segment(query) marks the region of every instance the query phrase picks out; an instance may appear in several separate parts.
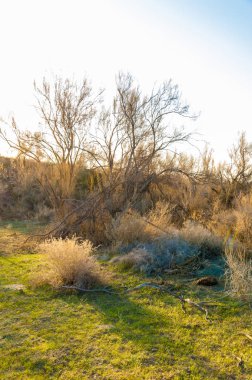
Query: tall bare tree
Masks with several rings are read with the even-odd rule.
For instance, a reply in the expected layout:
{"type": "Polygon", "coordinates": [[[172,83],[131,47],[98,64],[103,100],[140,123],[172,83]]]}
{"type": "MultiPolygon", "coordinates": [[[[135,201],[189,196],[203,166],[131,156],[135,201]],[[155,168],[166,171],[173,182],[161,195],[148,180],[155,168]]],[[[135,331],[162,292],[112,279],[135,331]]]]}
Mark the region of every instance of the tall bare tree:
{"type": "Polygon", "coordinates": [[[35,107],[40,117],[39,131],[34,132],[28,131],[24,132],[18,127],[14,117],[8,127],[11,127],[13,138],[1,128],[0,133],[0,137],[6,141],[10,147],[14,149],[20,156],[33,160],[37,163],[38,179],[47,191],[53,204],[58,210],[61,208],[65,198],[69,197],[73,188],[77,165],[82,153],[82,149],[85,144],[86,136],[92,120],[96,113],[96,107],[100,94],[94,95],[86,78],[79,84],[73,80],[60,78],[56,77],[53,83],[49,83],[45,78],[40,86],[34,83],[34,87],[36,95],[36,103],[35,107]]]}
{"type": "MultiPolygon", "coordinates": [[[[106,184],[110,183],[114,189],[116,181],[120,184],[123,193],[122,202],[124,204],[137,198],[142,192],[146,191],[152,181],[166,170],[170,170],[171,166],[158,170],[158,159],[177,142],[188,142],[192,134],[185,131],[183,127],[175,128],[171,123],[171,118],[175,116],[182,117],[196,117],[189,114],[189,106],[183,103],[177,86],[170,81],[163,84],[148,95],[143,95],[139,87],[135,85],[133,78],[130,74],[120,74],[117,79],[117,92],[111,109],[102,111],[98,128],[91,140],[90,151],[94,164],[99,167],[106,184]]],[[[109,185],[106,189],[108,192],[109,185]]]]}

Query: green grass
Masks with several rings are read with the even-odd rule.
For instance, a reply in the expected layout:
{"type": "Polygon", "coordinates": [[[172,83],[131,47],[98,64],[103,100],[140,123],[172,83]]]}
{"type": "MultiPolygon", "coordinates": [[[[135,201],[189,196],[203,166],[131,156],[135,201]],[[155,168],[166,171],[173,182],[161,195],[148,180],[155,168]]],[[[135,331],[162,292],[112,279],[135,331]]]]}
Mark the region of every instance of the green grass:
{"type": "MultiPolygon", "coordinates": [[[[0,379],[129,379],[146,379],[150,380],[173,379],[252,379],[252,342],[240,333],[245,332],[251,335],[252,329],[251,309],[245,304],[227,297],[222,291],[198,288],[190,281],[168,277],[165,281],[173,284],[177,291],[189,298],[198,302],[204,300],[218,300],[217,305],[210,309],[212,323],[208,322],[200,311],[189,308],[185,315],[178,300],[170,295],[147,289],[121,296],[102,293],[83,294],[67,291],[57,291],[47,287],[36,289],[29,288],[29,277],[40,269],[41,254],[16,254],[0,255],[0,348],[1,352],[0,371],[0,379]],[[14,290],[5,286],[9,284],[26,284],[25,290],[14,290]],[[242,357],[245,364],[244,369],[238,366],[238,360],[233,356],[242,357]]],[[[111,285],[115,288],[122,286],[131,287],[147,280],[130,272],[117,272],[116,269],[104,263],[104,270],[111,272],[111,285]]]]}

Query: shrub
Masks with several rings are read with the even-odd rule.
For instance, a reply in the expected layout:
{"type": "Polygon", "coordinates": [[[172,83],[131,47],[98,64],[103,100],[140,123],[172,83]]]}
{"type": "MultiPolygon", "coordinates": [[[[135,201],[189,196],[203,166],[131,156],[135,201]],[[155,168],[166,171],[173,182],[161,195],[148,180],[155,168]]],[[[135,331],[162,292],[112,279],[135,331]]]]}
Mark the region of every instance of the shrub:
{"type": "Polygon", "coordinates": [[[124,270],[127,269],[132,269],[141,271],[145,271],[145,268],[151,264],[153,260],[152,259],[151,255],[143,248],[134,248],[133,250],[126,254],[114,257],[110,262],[115,263],[119,265],[120,269],[124,270]]]}
{"type": "Polygon", "coordinates": [[[151,274],[155,272],[160,272],[167,269],[171,269],[175,265],[179,265],[186,261],[186,260],[198,256],[198,249],[180,238],[170,237],[162,237],[149,242],[131,244],[120,248],[121,255],[112,259],[112,262],[117,263],[124,269],[132,268],[148,274],[151,274]]]}
{"type": "Polygon", "coordinates": [[[107,231],[107,236],[114,244],[117,247],[137,242],[145,242],[153,240],[153,239],[163,237],[174,232],[170,224],[171,217],[170,212],[171,208],[169,203],[161,202],[157,202],[156,207],[151,210],[145,217],[133,210],[130,210],[126,213],[121,214],[117,218],[113,219],[111,224],[107,231]]]}
{"type": "Polygon", "coordinates": [[[107,234],[113,242],[115,246],[119,246],[132,243],[138,241],[138,242],[147,240],[148,236],[146,232],[146,223],[144,219],[135,211],[129,210],[129,212],[118,216],[117,218],[113,219],[110,227],[108,230],[107,234]]]}
{"type": "Polygon", "coordinates": [[[100,268],[98,263],[92,254],[93,249],[91,243],[86,240],[79,244],[76,238],[70,239],[50,239],[39,245],[40,250],[46,255],[46,266],[45,270],[38,279],[38,283],[47,283],[55,287],[58,287],[64,285],[72,285],[88,289],[93,287],[102,283],[102,278],[100,268]]]}
{"type": "Polygon", "coordinates": [[[234,208],[227,210],[223,210],[213,216],[210,226],[214,233],[225,238],[231,235],[235,236],[235,238],[245,246],[250,249],[252,248],[252,193],[244,195],[237,198],[234,203],[234,208]]]}
{"type": "Polygon", "coordinates": [[[173,229],[171,226],[172,213],[172,207],[169,202],[159,201],[153,209],[148,213],[147,218],[145,224],[145,229],[147,234],[152,238],[158,237],[165,236],[169,233],[169,234],[172,233],[173,229]]]}
{"type": "Polygon", "coordinates": [[[241,197],[236,201],[236,237],[244,244],[248,247],[252,248],[252,191],[251,193],[241,197]]]}
{"type": "Polygon", "coordinates": [[[246,251],[240,247],[237,248],[229,244],[225,250],[225,256],[227,267],[225,275],[226,277],[226,284],[230,290],[232,294],[240,298],[247,299],[252,299],[252,259],[246,251]]]}
{"type": "Polygon", "coordinates": [[[212,233],[206,228],[200,224],[191,221],[187,221],[182,229],[177,233],[180,237],[189,243],[198,247],[202,253],[203,257],[214,256],[219,255],[223,250],[223,245],[221,237],[216,236],[212,233]]]}
{"type": "Polygon", "coordinates": [[[214,214],[211,221],[210,220],[209,225],[214,234],[223,238],[225,238],[231,234],[235,233],[236,218],[235,211],[232,209],[228,210],[222,210],[219,212],[214,214]]]}

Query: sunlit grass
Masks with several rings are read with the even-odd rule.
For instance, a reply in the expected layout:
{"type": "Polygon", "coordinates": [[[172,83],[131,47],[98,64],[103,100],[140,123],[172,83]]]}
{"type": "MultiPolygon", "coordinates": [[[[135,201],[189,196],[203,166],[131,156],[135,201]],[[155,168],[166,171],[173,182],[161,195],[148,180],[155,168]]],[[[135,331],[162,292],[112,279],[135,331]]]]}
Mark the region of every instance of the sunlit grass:
{"type": "MultiPolygon", "coordinates": [[[[252,327],[250,306],[223,296],[222,291],[196,288],[191,282],[181,281],[175,277],[165,279],[187,297],[197,301],[210,300],[217,300],[216,305],[210,308],[212,324],[205,320],[204,315],[197,310],[189,309],[185,315],[179,302],[170,295],[147,289],[126,295],[117,295],[97,293],[87,294],[53,290],[49,287],[42,287],[35,290],[29,287],[29,276],[39,270],[42,254],[26,254],[14,255],[10,254],[0,257],[0,347],[1,351],[0,378],[9,379],[156,379],[250,379],[252,375],[252,343],[241,332],[251,333],[252,327]],[[23,284],[27,287],[23,290],[8,289],[7,284],[23,284]],[[245,364],[243,370],[235,357],[242,357],[245,364]]],[[[123,286],[130,287],[145,281],[143,277],[129,272],[119,273],[110,265],[103,263],[104,269],[110,272],[111,285],[115,288],[123,286]]]]}

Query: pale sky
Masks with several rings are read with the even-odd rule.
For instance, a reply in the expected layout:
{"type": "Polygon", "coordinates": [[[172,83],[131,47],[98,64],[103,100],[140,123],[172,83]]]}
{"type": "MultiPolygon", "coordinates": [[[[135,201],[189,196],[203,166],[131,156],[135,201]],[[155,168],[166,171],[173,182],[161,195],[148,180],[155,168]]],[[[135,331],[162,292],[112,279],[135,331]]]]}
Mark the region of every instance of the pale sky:
{"type": "MultiPolygon", "coordinates": [[[[53,74],[78,78],[86,76],[97,86],[107,88],[109,95],[113,88],[115,76],[119,71],[130,71],[144,89],[150,89],[154,83],[160,83],[171,78],[178,84],[183,96],[191,105],[193,111],[202,113],[197,121],[192,124],[183,121],[188,128],[196,129],[214,150],[217,159],[225,159],[227,148],[237,141],[238,131],[246,131],[248,140],[252,142],[252,1],[246,0],[76,0],[0,0],[0,38],[1,42],[0,99],[0,117],[7,118],[14,114],[21,128],[36,130],[39,121],[32,107],[34,103],[33,81],[41,81],[44,76],[49,77],[53,74]]],[[[6,150],[0,142],[0,154],[7,154],[6,150]]]]}

